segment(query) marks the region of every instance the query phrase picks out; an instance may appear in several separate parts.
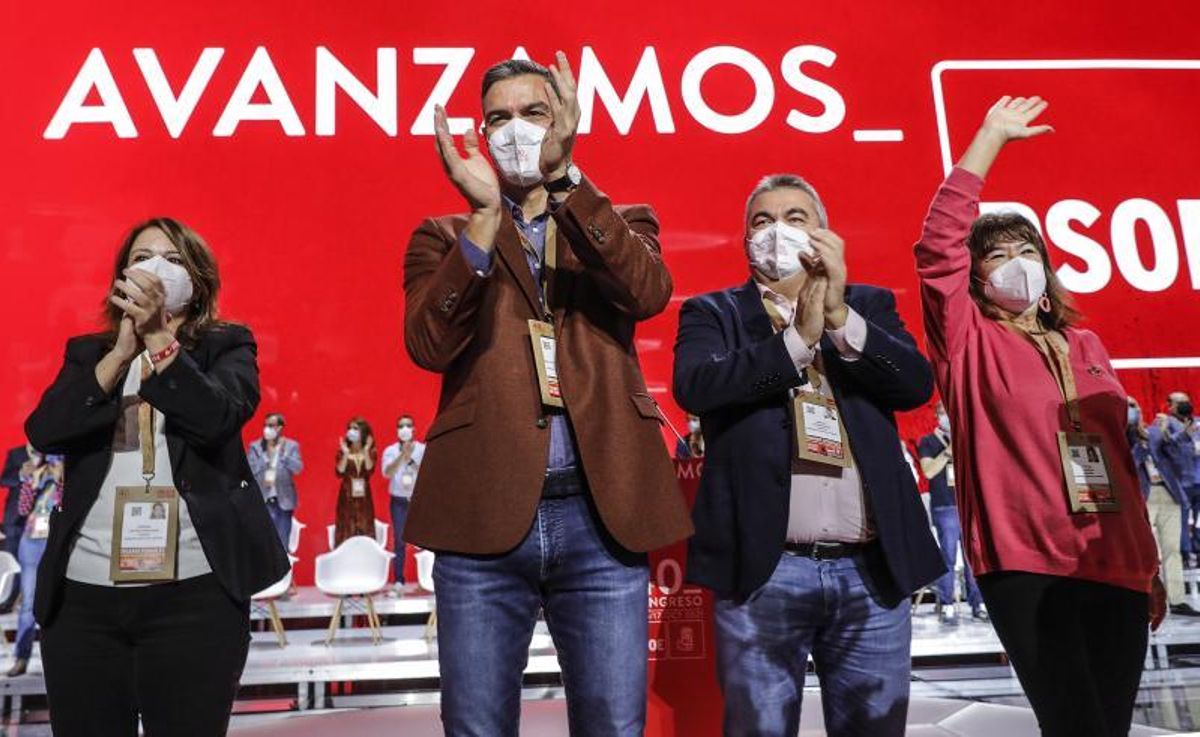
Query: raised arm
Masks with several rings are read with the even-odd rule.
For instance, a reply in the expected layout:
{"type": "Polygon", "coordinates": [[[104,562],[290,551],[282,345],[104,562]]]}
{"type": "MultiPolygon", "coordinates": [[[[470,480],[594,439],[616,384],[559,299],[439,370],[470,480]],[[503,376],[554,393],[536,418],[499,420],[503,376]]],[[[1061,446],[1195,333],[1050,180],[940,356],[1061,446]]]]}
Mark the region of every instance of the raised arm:
{"type": "Polygon", "coordinates": [[[928,345],[934,362],[946,360],[960,349],[971,324],[981,316],[970,294],[971,256],[965,242],[979,211],[979,198],[984,179],[1002,148],[1010,141],[1038,136],[1053,131],[1049,125],[1030,125],[1049,105],[1039,97],[1013,98],[1005,96],[993,105],[968,149],[934,196],[915,250],[928,345]]]}

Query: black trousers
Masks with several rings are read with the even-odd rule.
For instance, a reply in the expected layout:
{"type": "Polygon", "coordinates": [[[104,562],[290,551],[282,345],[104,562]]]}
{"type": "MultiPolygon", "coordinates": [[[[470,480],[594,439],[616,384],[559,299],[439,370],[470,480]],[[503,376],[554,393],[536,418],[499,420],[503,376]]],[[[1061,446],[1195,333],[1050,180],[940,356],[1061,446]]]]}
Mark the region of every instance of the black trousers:
{"type": "Polygon", "coordinates": [[[147,737],[214,737],[226,734],[232,706],[249,647],[249,605],[232,600],[211,574],[178,582],[135,588],[95,586],[68,581],[60,611],[42,633],[42,653],[52,729],[56,737],[137,737],[139,713],[147,737]]]}
{"type": "Polygon", "coordinates": [[[1149,596],[1129,589],[1072,578],[1017,572],[983,574],[977,580],[994,626],[1037,717],[1043,737],[1125,737],[1129,730],[1148,643],[1149,596]]]}

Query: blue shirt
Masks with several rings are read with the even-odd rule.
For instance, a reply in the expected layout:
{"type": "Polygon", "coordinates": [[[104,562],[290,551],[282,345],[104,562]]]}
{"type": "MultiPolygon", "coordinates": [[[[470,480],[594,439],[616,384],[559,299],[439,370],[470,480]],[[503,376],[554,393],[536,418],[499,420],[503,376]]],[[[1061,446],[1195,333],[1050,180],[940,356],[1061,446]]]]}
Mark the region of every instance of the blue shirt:
{"type": "MultiPolygon", "coordinates": [[[[550,435],[547,465],[547,470],[561,470],[575,467],[577,463],[577,453],[569,416],[564,409],[547,407],[550,435]]],[[[509,209],[516,226],[529,242],[536,253],[531,253],[526,249],[522,249],[535,283],[541,284],[547,225],[552,211],[547,211],[527,222],[520,207],[504,196],[503,203],[509,209]]],[[[494,251],[486,252],[470,241],[464,231],[460,237],[459,242],[464,256],[473,269],[484,274],[489,274],[493,265],[494,251]]],[[[546,310],[545,297],[539,287],[538,294],[542,309],[546,310]]],[[[553,209],[557,203],[549,205],[553,209]]]]}

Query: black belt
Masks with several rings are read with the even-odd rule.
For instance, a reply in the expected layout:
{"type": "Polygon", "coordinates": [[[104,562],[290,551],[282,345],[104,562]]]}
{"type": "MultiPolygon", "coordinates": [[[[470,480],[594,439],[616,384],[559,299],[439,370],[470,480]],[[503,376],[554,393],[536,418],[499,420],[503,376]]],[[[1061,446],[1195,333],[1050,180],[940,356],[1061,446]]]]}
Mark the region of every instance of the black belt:
{"type": "Polygon", "coordinates": [[[812,543],[797,543],[787,542],[784,546],[784,553],[799,557],[807,557],[816,560],[828,560],[852,557],[865,551],[869,543],[823,542],[819,541],[812,543]]]}
{"type": "Polygon", "coordinates": [[[542,498],[551,499],[563,498],[580,495],[586,492],[586,481],[582,475],[576,467],[565,469],[547,470],[542,489],[542,498]]]}

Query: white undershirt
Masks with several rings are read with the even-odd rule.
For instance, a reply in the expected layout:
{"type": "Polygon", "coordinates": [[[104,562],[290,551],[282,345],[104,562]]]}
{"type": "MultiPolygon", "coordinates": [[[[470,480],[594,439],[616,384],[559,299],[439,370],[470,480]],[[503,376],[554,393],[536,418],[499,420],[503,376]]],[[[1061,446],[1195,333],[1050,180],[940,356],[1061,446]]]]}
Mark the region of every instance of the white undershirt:
{"type": "MultiPolygon", "coordinates": [[[[111,555],[113,536],[113,519],[117,486],[142,486],[145,482],[142,473],[142,454],[137,444],[136,407],[128,398],[136,398],[142,382],[139,361],[135,361],[125,380],[122,406],[127,409],[119,421],[115,436],[131,437],[132,448],[114,446],[110,467],[95,502],[89,511],[74,541],[65,576],[70,580],[93,585],[116,586],[111,577],[111,555]],[[133,415],[132,428],[130,422],[129,413],[133,415]]],[[[181,498],[179,509],[177,579],[181,580],[204,575],[212,571],[194,528],[187,505],[181,498]]],[[[155,473],[154,486],[175,486],[164,428],[165,418],[160,411],[154,410],[155,473]]],[[[120,587],[148,585],[144,583],[122,583],[120,587]]]]}

